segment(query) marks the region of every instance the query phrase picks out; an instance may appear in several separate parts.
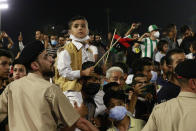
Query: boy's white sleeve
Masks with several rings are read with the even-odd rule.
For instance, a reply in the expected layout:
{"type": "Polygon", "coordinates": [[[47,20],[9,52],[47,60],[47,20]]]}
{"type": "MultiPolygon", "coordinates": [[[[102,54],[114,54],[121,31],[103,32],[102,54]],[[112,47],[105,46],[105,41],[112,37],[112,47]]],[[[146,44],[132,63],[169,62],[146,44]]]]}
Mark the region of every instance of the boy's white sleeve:
{"type": "Polygon", "coordinates": [[[66,51],[68,50],[63,50],[65,51],[62,51],[58,54],[57,59],[57,68],[60,76],[64,77],[70,80],[74,80],[75,79],[80,78],[80,70],[75,70],[73,71],[71,67],[71,58],[68,52],[66,51]]]}

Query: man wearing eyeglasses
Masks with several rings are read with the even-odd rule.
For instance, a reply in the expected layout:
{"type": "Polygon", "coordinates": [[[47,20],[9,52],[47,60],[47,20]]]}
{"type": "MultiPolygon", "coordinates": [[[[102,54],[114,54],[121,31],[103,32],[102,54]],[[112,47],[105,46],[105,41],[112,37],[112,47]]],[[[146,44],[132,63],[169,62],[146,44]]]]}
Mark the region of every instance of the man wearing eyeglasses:
{"type": "Polygon", "coordinates": [[[123,71],[120,67],[114,66],[110,67],[106,72],[107,83],[108,82],[116,82],[121,85],[124,85],[125,84],[124,73],[123,71]]]}

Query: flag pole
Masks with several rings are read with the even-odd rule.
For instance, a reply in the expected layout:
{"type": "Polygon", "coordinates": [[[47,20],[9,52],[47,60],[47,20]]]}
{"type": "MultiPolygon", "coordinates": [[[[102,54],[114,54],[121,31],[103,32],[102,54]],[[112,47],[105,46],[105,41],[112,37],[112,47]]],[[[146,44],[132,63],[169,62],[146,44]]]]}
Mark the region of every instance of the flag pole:
{"type": "MultiPolygon", "coordinates": [[[[109,49],[111,49],[112,44],[114,39],[114,35],[116,34],[116,29],[115,29],[113,34],[112,41],[111,41],[109,49]]],[[[109,55],[110,52],[107,53],[109,54],[107,54],[105,62],[104,61],[105,65],[106,65],[109,55]]]]}
{"type": "Polygon", "coordinates": [[[105,53],[94,66],[95,68],[100,62],[107,54],[108,53],[112,50],[110,49],[115,46],[120,39],[121,38],[120,36],[114,44],[112,44],[111,48],[108,49],[106,53],[105,51],[105,53]]]}

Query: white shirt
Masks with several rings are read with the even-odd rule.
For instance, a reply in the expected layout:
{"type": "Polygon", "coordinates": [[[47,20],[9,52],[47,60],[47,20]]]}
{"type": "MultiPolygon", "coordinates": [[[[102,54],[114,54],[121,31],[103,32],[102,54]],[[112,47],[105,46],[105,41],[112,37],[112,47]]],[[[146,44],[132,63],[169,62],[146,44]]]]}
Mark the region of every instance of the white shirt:
{"type": "Polygon", "coordinates": [[[80,107],[83,102],[83,98],[81,92],[71,91],[67,91],[63,92],[64,94],[68,99],[74,108],[74,103],[76,102],[78,107],[80,107]]]}
{"type": "Polygon", "coordinates": [[[161,58],[166,55],[164,54],[163,54],[159,51],[158,51],[155,56],[155,61],[160,62],[161,58]]]}
{"type": "MultiPolygon", "coordinates": [[[[71,58],[67,50],[65,50],[61,51],[61,52],[57,54],[57,68],[60,76],[65,77],[70,80],[74,80],[75,79],[80,78],[80,70],[72,70],[71,65],[71,58]]],[[[95,61],[92,53],[86,50],[90,47],[89,46],[87,43],[85,46],[79,42],[72,40],[72,43],[76,46],[77,50],[81,50],[79,49],[82,48],[82,65],[85,62],[89,61],[93,61],[93,62],[95,61]]]]}
{"type": "Polygon", "coordinates": [[[181,38],[177,40],[179,46],[180,46],[183,40],[182,38],[181,38]]]}
{"type": "Polygon", "coordinates": [[[192,53],[190,53],[186,55],[186,58],[189,59],[193,59],[194,58],[192,53]]]}
{"type": "Polygon", "coordinates": [[[143,57],[148,57],[152,58],[153,56],[153,54],[156,48],[157,48],[157,44],[159,40],[158,39],[156,40],[151,40],[149,37],[147,38],[142,39],[142,42],[144,42],[144,44],[141,44],[142,56],[143,57]],[[152,47],[152,51],[151,49],[152,47]]]}
{"type": "Polygon", "coordinates": [[[97,55],[98,54],[98,50],[96,46],[92,45],[89,46],[89,47],[91,50],[93,54],[93,55],[97,55]]]}
{"type": "Polygon", "coordinates": [[[96,108],[95,113],[95,117],[99,115],[100,114],[104,114],[105,110],[106,110],[106,106],[104,104],[103,98],[105,94],[103,90],[101,90],[95,95],[94,100],[94,101],[97,107],[96,108]]]}

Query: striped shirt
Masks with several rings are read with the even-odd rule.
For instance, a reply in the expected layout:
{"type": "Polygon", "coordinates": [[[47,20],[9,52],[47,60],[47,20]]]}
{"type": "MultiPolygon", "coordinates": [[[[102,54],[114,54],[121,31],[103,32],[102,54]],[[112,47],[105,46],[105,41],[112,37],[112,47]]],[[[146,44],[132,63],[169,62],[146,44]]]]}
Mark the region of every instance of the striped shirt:
{"type": "Polygon", "coordinates": [[[56,57],[57,55],[57,50],[62,46],[58,45],[57,45],[54,47],[50,45],[46,48],[47,53],[53,57],[56,57]]]}
{"type": "Polygon", "coordinates": [[[142,39],[143,44],[141,44],[142,56],[143,57],[148,57],[153,58],[153,56],[154,52],[157,47],[158,40],[151,40],[149,37],[147,38],[142,39]]]}

